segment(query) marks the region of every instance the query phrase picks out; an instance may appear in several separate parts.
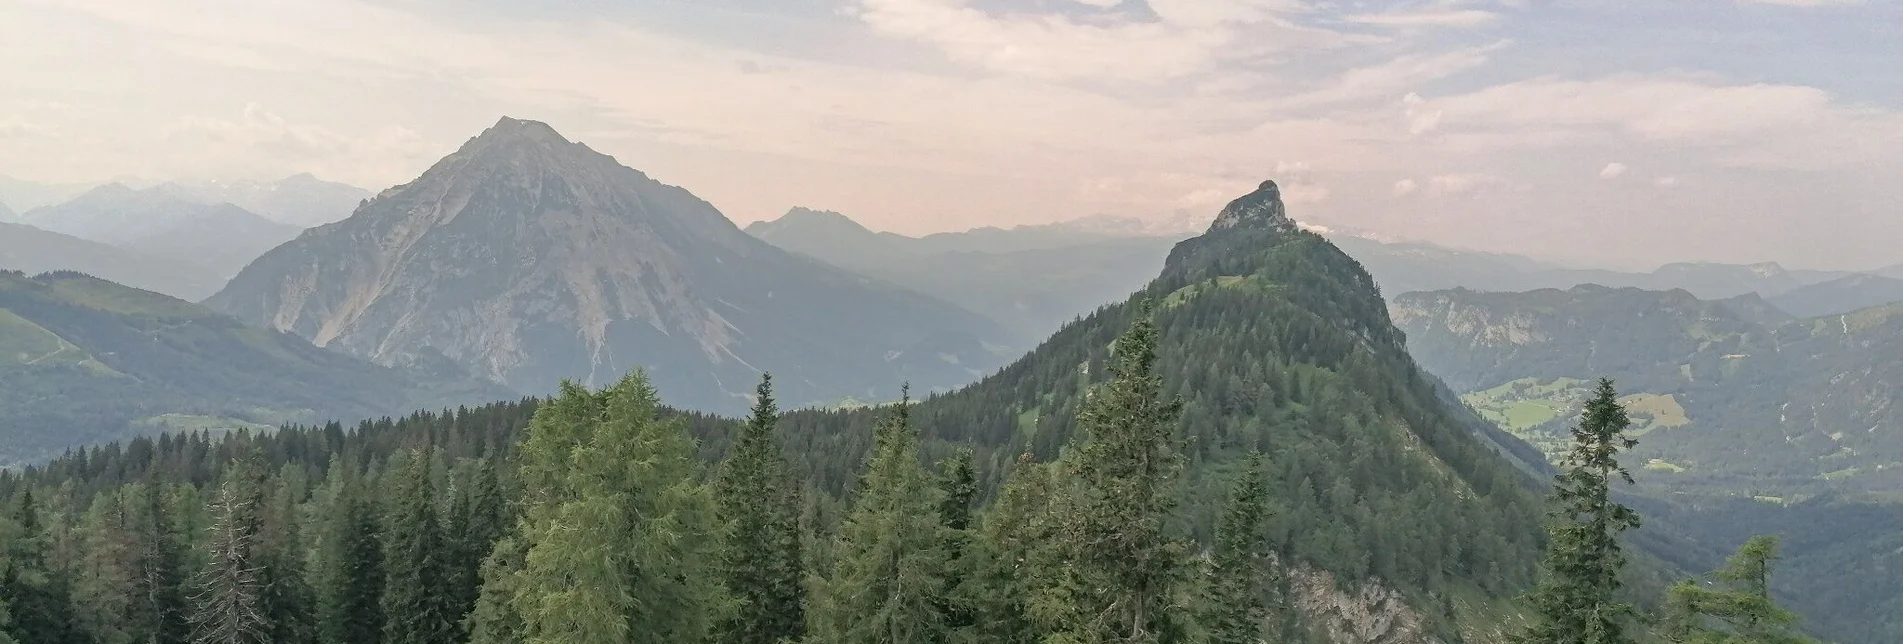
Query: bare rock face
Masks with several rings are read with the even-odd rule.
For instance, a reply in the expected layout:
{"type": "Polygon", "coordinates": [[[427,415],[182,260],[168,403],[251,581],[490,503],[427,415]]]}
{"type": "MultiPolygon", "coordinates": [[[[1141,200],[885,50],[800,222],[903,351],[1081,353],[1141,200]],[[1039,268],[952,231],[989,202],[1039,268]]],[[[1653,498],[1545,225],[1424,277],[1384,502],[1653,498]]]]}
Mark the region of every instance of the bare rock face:
{"type": "Polygon", "coordinates": [[[1352,591],[1341,590],[1333,574],[1299,566],[1289,574],[1293,598],[1306,623],[1335,644],[1441,644],[1440,640],[1429,635],[1418,612],[1409,606],[1401,593],[1375,584],[1364,584],[1352,591]]]}
{"type": "Polygon", "coordinates": [[[1002,362],[984,345],[998,332],[988,321],[953,306],[792,255],[748,236],[708,203],[680,188],[663,184],[581,144],[568,141],[543,123],[505,118],[410,182],[379,193],[344,221],[320,227],[260,258],[206,304],[247,321],[299,334],[315,343],[390,364],[446,359],[525,393],[550,392],[565,378],[596,386],[645,367],[669,402],[712,411],[739,411],[761,370],[773,371],[785,401],[796,404],[893,395],[903,380],[927,390],[963,385],[1002,362]]]}
{"type": "Polygon", "coordinates": [[[1210,230],[1214,231],[1241,226],[1256,226],[1286,232],[1297,228],[1295,222],[1289,218],[1277,184],[1271,179],[1260,184],[1257,190],[1234,200],[1226,206],[1212,223],[1210,230]]]}

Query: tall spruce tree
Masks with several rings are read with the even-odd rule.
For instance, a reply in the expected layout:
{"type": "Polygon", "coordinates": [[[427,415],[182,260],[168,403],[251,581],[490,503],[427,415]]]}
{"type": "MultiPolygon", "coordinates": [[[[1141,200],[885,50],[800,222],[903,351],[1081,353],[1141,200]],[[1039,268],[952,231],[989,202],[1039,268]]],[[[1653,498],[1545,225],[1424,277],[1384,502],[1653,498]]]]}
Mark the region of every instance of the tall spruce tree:
{"type": "Polygon", "coordinates": [[[1268,515],[1266,477],[1261,454],[1250,454],[1245,466],[1238,474],[1228,504],[1217,526],[1216,539],[1205,578],[1198,620],[1209,644],[1254,644],[1262,640],[1267,610],[1269,546],[1262,534],[1268,515]]]}
{"type": "Polygon", "coordinates": [[[1667,601],[1666,640],[1678,644],[1814,644],[1815,640],[1792,631],[1797,616],[1777,605],[1770,593],[1769,580],[1771,564],[1777,559],[1778,539],[1774,536],[1757,536],[1747,541],[1714,575],[1716,584],[1708,585],[1693,581],[1682,582],[1671,589],[1667,601]]]}
{"type": "Polygon", "coordinates": [[[437,517],[437,502],[432,481],[432,459],[430,454],[413,450],[400,458],[387,474],[389,498],[385,519],[384,560],[386,575],[381,599],[384,624],[382,641],[386,644],[448,644],[455,640],[460,617],[455,612],[443,586],[448,577],[448,561],[437,517]]]}
{"type": "Polygon", "coordinates": [[[977,479],[972,450],[965,447],[940,464],[940,520],[945,532],[945,553],[947,564],[944,576],[945,592],[942,610],[948,632],[968,633],[975,622],[974,608],[957,596],[958,592],[972,573],[978,561],[973,542],[973,512],[978,493],[977,479]]]}
{"type": "Polygon", "coordinates": [[[724,539],[719,570],[724,585],[734,604],[734,613],[718,625],[715,641],[724,644],[775,644],[800,640],[805,634],[805,597],[803,548],[798,514],[803,506],[798,482],[790,476],[775,433],[780,413],[773,397],[771,375],[763,373],[755,404],[714,484],[724,539]]]}
{"type": "Polygon", "coordinates": [[[260,480],[250,456],[236,461],[215,493],[209,509],[213,518],[205,544],[204,566],[194,581],[191,641],[195,644],[264,644],[270,642],[271,625],[265,612],[263,566],[259,551],[262,526],[260,480]]]}
{"type": "Polygon", "coordinates": [[[133,622],[135,599],[132,593],[134,548],[130,540],[129,522],[119,491],[107,491],[94,496],[93,502],[77,527],[75,535],[81,546],[81,555],[74,569],[73,599],[79,628],[88,640],[101,644],[128,644],[139,641],[133,622]]]}
{"type": "Polygon", "coordinates": [[[449,595],[453,614],[457,615],[457,641],[468,639],[466,616],[475,610],[481,588],[481,570],[483,562],[505,531],[505,502],[493,456],[486,456],[465,463],[461,479],[464,484],[452,491],[451,504],[447,519],[446,538],[450,553],[449,578],[445,592],[449,595]]]}
{"type": "Polygon", "coordinates": [[[5,570],[0,572],[0,603],[6,603],[11,613],[10,634],[20,643],[61,643],[78,642],[81,638],[74,615],[70,582],[67,576],[54,568],[50,555],[52,542],[41,521],[41,509],[32,489],[23,491],[12,513],[14,533],[5,554],[5,570]]]}
{"type": "Polygon", "coordinates": [[[956,600],[971,611],[973,622],[965,641],[986,644],[1032,644],[1043,640],[1045,633],[1033,618],[1032,608],[1055,584],[1062,566],[1055,540],[1059,524],[1051,509],[1055,491],[1054,465],[1035,463],[1029,453],[1021,455],[995,501],[984,514],[972,543],[970,572],[956,592],[956,600]]]}
{"type": "Polygon", "coordinates": [[[164,485],[155,482],[149,485],[135,484],[122,491],[125,502],[131,508],[132,524],[129,528],[133,547],[133,577],[132,581],[134,641],[144,644],[183,644],[189,637],[188,608],[184,592],[184,552],[164,485]]]}
{"type": "Polygon", "coordinates": [[[1067,568],[1061,599],[1045,608],[1047,624],[1066,643],[1117,642],[1131,644],[1176,641],[1183,637],[1182,607],[1177,605],[1188,568],[1185,545],[1168,531],[1176,505],[1182,459],[1174,447],[1174,434],[1182,403],[1164,397],[1161,377],[1156,372],[1158,331],[1147,302],[1137,308],[1133,324],[1116,342],[1108,364],[1109,380],[1093,388],[1077,416],[1079,442],[1066,467],[1072,479],[1061,509],[1066,521],[1059,538],[1067,568]]]}
{"type": "Polygon", "coordinates": [[[477,641],[589,644],[702,641],[725,609],[718,578],[709,574],[720,543],[711,493],[701,483],[692,440],[678,423],[659,420],[660,401],[644,374],[636,372],[599,393],[565,382],[559,396],[538,408],[521,453],[525,512],[514,537],[497,547],[474,621],[477,641]]]}
{"type": "Polygon", "coordinates": [[[318,550],[313,573],[318,637],[325,644],[377,644],[381,641],[384,624],[381,600],[384,580],[382,543],[376,507],[366,494],[362,480],[340,459],[332,459],[326,489],[329,497],[318,527],[318,550]]]}
{"type": "Polygon", "coordinates": [[[1610,499],[1610,489],[1614,479],[1632,483],[1631,475],[1616,461],[1619,453],[1637,444],[1623,433],[1631,423],[1610,379],[1601,379],[1592,399],[1587,402],[1580,422],[1572,429],[1573,446],[1563,460],[1552,492],[1553,518],[1541,582],[1528,597],[1534,612],[1532,622],[1512,639],[1519,644],[1631,644],[1635,640],[1625,632],[1635,610],[1630,604],[1619,601],[1620,575],[1626,561],[1620,541],[1622,532],[1639,527],[1640,520],[1635,511],[1610,499]]]}
{"type": "Polygon", "coordinates": [[[945,602],[945,530],[941,520],[942,494],[920,458],[918,436],[910,421],[910,401],[908,393],[876,427],[874,445],[854,503],[838,529],[832,549],[834,564],[823,580],[816,580],[811,632],[813,641],[829,644],[932,644],[948,638],[943,609],[945,602]]]}
{"type": "Polygon", "coordinates": [[[270,641],[274,644],[315,644],[317,636],[315,622],[315,600],[306,569],[307,557],[301,530],[300,502],[301,484],[286,476],[280,478],[272,499],[267,503],[261,536],[261,581],[264,585],[263,606],[269,625],[270,641]]]}

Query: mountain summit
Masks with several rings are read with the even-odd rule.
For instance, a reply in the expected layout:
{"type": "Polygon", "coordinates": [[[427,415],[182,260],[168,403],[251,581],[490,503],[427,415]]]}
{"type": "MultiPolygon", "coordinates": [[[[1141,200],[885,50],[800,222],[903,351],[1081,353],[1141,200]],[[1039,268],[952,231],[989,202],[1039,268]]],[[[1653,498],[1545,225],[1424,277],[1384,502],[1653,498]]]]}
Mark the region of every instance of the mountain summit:
{"type": "Polygon", "coordinates": [[[907,379],[921,389],[948,388],[969,382],[1001,362],[987,348],[1001,333],[993,323],[952,305],[794,256],[744,233],[714,207],[679,187],[666,185],[560,134],[544,123],[504,118],[410,182],[379,193],[343,222],[318,228],[260,258],[207,304],[244,320],[299,334],[316,343],[389,364],[446,359],[528,394],[553,391],[563,378],[598,386],[645,367],[672,403],[707,410],[740,412],[761,370],[774,372],[787,400],[801,404],[892,395],[907,379]]]}
{"type": "Polygon", "coordinates": [[[1288,217],[1279,188],[1273,180],[1266,180],[1260,184],[1257,190],[1232,201],[1221,211],[1210,227],[1212,231],[1245,225],[1260,226],[1285,232],[1296,229],[1297,225],[1288,217]]]}

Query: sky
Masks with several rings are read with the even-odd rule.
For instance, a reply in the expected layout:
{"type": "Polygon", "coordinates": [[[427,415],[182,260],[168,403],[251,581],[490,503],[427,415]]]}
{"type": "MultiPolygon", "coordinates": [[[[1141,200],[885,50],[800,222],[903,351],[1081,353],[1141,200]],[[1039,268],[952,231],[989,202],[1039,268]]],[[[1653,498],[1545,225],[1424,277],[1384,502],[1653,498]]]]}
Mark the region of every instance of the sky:
{"type": "Polygon", "coordinates": [[[1780,262],[1792,267],[1859,269],[1903,263],[1903,0],[1430,0],[1383,2],[1316,0],[8,0],[0,5],[0,175],[44,182],[93,182],[121,176],[165,179],[269,179],[304,171],[377,190],[406,181],[504,115],[541,121],[660,180],[686,187],[741,223],[774,218],[794,205],[840,211],[874,228],[913,234],[991,225],[1042,223],[1103,213],[1163,220],[1179,212],[1208,215],[1269,177],[1282,185],[1292,216],[1312,226],[1520,254],[1579,265],[1642,269],[1669,261],[1780,262]]]}

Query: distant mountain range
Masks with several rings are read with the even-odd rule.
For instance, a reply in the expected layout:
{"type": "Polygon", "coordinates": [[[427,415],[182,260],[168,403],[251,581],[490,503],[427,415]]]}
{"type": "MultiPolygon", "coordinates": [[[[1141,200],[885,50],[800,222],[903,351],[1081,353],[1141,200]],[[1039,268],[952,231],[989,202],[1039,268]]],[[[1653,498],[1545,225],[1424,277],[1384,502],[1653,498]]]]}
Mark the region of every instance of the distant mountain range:
{"type": "Polygon", "coordinates": [[[1903,300],[1903,267],[1860,273],[1848,271],[1790,270],[1775,263],[1731,264],[1689,262],[1668,264],[1647,273],[1564,268],[1522,256],[1453,249],[1426,243],[1386,242],[1338,234],[1330,239],[1363,264],[1375,277],[1386,295],[1460,288],[1486,292],[1517,292],[1544,289],[1567,289],[1584,284],[1661,291],[1681,289],[1709,301],[1756,293],[1774,306],[1799,318],[1839,314],[1903,300]]]}
{"type": "Polygon", "coordinates": [[[1807,319],[1783,316],[1754,295],[1719,301],[1700,300],[1684,290],[1664,291],[1583,286],[1570,289],[1498,294],[1456,290],[1404,294],[1391,300],[1390,314],[1407,335],[1411,353],[1489,416],[1536,443],[1556,448],[1590,380],[1602,376],[1614,378],[1627,398],[1643,436],[1634,454],[1642,483],[1659,488],[1745,491],[1776,498],[1837,490],[1903,492],[1903,388],[1903,303],[1807,319]]]}
{"type": "Polygon", "coordinates": [[[147,255],[97,242],[14,223],[0,223],[0,270],[16,270],[31,275],[60,270],[77,271],[133,287],[194,301],[210,296],[223,286],[224,277],[207,268],[192,263],[147,255]]]}
{"type": "Polygon", "coordinates": [[[679,187],[662,184],[539,123],[505,118],[412,181],[379,194],[342,222],[317,228],[261,256],[206,303],[247,322],[300,335],[320,345],[393,366],[446,359],[527,394],[552,392],[563,378],[597,386],[646,367],[671,404],[734,413],[745,409],[760,371],[772,371],[784,400],[797,404],[892,398],[908,380],[920,392],[944,390],[974,381],[1010,359],[1008,333],[993,322],[948,303],[786,252],[746,234],[711,205],[679,187]]]}
{"type": "Polygon", "coordinates": [[[776,246],[951,302],[1005,325],[1021,345],[1029,347],[1069,321],[1104,304],[1122,299],[1154,276],[1173,245],[1185,236],[1126,236],[1102,232],[1088,225],[1068,223],[1002,228],[981,228],[959,233],[941,233],[915,238],[887,232],[873,232],[840,213],[795,208],[777,220],[753,223],[745,231],[776,246]]]}
{"type": "Polygon", "coordinates": [[[70,201],[25,212],[22,222],[35,227],[122,248],[142,254],[196,265],[224,278],[235,274],[256,256],[298,235],[302,228],[273,222],[229,203],[208,204],[180,197],[174,190],[155,188],[136,190],[118,182],[95,188],[70,201]]]}
{"type": "Polygon", "coordinates": [[[242,326],[238,321],[188,302],[69,272],[30,277],[15,271],[0,271],[0,437],[0,467],[49,458],[70,447],[168,430],[268,429],[285,422],[353,421],[415,410],[491,401],[516,395],[505,388],[476,380],[444,364],[428,369],[394,370],[313,346],[298,337],[242,326]]]}
{"type": "Polygon", "coordinates": [[[361,202],[373,196],[370,191],[346,184],[321,180],[307,172],[275,181],[193,181],[162,184],[157,188],[206,204],[229,203],[276,222],[300,228],[310,228],[341,220],[349,216],[361,202]]]}

